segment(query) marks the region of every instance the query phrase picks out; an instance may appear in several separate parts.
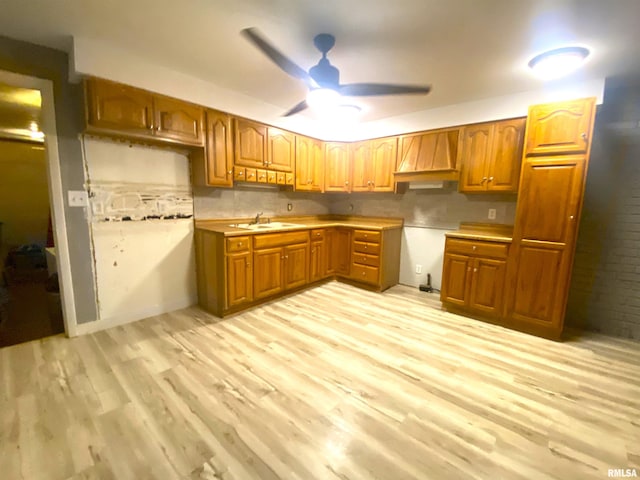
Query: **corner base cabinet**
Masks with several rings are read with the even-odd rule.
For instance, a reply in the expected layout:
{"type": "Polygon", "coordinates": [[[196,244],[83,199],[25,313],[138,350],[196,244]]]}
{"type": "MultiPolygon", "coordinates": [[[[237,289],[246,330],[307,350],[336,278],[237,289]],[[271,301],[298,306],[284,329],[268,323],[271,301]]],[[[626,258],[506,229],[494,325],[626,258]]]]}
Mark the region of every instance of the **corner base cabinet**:
{"type": "Polygon", "coordinates": [[[376,230],[338,226],[328,226],[324,228],[302,228],[298,230],[228,236],[222,232],[200,228],[196,229],[195,237],[199,304],[204,309],[220,317],[272,299],[310,284],[332,279],[342,280],[365,288],[382,291],[398,283],[400,258],[401,227],[376,230]]]}

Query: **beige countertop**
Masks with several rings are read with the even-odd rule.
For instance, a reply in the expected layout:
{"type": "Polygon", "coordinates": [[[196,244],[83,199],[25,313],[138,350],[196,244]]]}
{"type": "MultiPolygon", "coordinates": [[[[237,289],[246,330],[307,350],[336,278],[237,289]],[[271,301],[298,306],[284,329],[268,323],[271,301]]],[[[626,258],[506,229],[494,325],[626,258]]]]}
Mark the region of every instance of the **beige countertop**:
{"type": "Polygon", "coordinates": [[[458,230],[448,232],[444,235],[448,237],[477,240],[484,240],[508,243],[511,243],[513,235],[513,225],[493,224],[469,223],[461,223],[458,230]]]}
{"type": "Polygon", "coordinates": [[[321,216],[270,217],[271,222],[280,222],[294,225],[278,228],[267,228],[255,229],[239,228],[233,225],[247,223],[253,219],[241,218],[195,220],[196,229],[220,233],[226,236],[234,236],[293,231],[316,228],[341,227],[360,228],[374,230],[382,230],[402,228],[404,219],[398,218],[368,217],[330,215],[321,216]]]}

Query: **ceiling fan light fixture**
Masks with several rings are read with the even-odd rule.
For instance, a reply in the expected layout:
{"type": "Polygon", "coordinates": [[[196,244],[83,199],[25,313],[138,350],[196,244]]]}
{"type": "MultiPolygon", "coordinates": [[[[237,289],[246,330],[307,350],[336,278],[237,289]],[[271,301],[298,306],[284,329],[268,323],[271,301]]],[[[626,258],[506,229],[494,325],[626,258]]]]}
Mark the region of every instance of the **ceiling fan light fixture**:
{"type": "Polygon", "coordinates": [[[339,92],[330,88],[315,88],[317,89],[312,89],[308,92],[306,101],[310,108],[320,110],[331,109],[337,106],[341,99],[339,92]]]}
{"type": "Polygon", "coordinates": [[[549,50],[533,57],[528,64],[536,76],[545,79],[549,79],[558,78],[566,75],[579,68],[584,62],[590,53],[588,48],[577,46],[568,46],[549,50]]]}

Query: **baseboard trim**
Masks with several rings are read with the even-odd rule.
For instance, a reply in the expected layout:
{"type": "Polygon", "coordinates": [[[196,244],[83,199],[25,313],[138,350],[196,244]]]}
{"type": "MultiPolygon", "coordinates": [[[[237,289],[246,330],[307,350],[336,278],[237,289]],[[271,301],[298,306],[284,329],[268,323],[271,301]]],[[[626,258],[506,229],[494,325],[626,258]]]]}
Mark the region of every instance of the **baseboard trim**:
{"type": "Polygon", "coordinates": [[[110,328],[130,323],[150,317],[189,307],[197,304],[197,297],[186,297],[184,298],[167,304],[157,305],[147,308],[124,314],[101,319],[94,321],[77,325],[76,335],[84,335],[96,332],[110,328]]]}

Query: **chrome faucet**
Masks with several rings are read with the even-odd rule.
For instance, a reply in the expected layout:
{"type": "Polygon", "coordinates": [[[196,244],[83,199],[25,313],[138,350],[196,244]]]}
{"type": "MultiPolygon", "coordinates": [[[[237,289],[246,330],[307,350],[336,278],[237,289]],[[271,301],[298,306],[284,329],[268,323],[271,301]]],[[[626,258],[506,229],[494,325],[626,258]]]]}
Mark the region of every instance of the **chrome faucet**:
{"type": "Polygon", "coordinates": [[[258,212],[252,224],[259,224],[260,222],[260,216],[263,215],[263,212],[258,212]]]}

